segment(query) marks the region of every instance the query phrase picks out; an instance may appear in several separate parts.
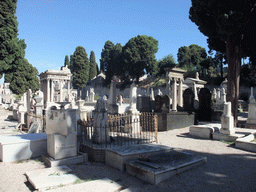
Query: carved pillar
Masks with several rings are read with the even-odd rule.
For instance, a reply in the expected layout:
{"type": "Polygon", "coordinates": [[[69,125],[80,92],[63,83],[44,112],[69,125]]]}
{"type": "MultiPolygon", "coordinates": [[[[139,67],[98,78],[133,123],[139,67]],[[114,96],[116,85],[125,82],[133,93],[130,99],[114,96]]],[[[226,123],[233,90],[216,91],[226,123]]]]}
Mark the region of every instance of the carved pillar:
{"type": "Polygon", "coordinates": [[[60,88],[59,86],[60,90],[60,94],[59,101],[62,102],[63,102],[62,93],[62,80],[59,80],[59,84],[60,88]]]}
{"type": "Polygon", "coordinates": [[[69,103],[71,99],[70,96],[70,80],[67,80],[67,84],[68,88],[67,86],[68,94],[68,101],[69,103]]]}
{"type": "Polygon", "coordinates": [[[181,107],[183,107],[183,93],[182,89],[183,83],[183,79],[180,79],[179,88],[179,96],[178,105],[181,107]]]}
{"type": "Polygon", "coordinates": [[[50,79],[47,79],[47,102],[50,102],[50,79]]]}
{"type": "Polygon", "coordinates": [[[170,81],[169,77],[167,77],[166,88],[166,93],[169,97],[170,95],[170,81]]]}
{"type": "Polygon", "coordinates": [[[173,111],[177,111],[177,78],[173,78],[173,92],[172,105],[172,109],[173,111]]]}
{"type": "Polygon", "coordinates": [[[54,84],[52,79],[51,81],[51,102],[53,102],[54,92],[54,87],[53,89],[54,84]]]}

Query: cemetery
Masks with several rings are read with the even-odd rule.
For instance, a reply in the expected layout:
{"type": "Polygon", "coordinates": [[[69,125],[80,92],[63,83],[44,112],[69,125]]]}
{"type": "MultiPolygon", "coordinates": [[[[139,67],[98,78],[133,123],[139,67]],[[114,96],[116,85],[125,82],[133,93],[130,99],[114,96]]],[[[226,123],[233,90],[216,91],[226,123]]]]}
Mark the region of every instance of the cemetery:
{"type": "Polygon", "coordinates": [[[234,119],[231,113],[231,103],[226,101],[226,91],[225,82],[217,89],[210,90],[205,86],[206,82],[199,79],[198,73],[194,78],[184,79],[185,70],[177,68],[166,68],[166,88],[161,90],[153,88],[141,89],[134,82],[125,90],[118,90],[115,81],[111,81],[109,90],[104,93],[91,86],[83,90],[72,89],[70,85],[71,77],[70,71],[66,66],[59,70],[48,70],[40,74],[41,90],[33,94],[30,89],[22,96],[21,100],[15,101],[12,96],[1,99],[1,104],[4,106],[8,104],[8,108],[12,110],[14,120],[19,121],[16,127],[22,134],[0,136],[0,161],[5,162],[15,162],[40,156],[48,167],[43,170],[26,172],[26,177],[33,187],[40,190],[60,185],[69,185],[79,178],[66,166],[74,164],[82,164],[89,161],[102,163],[152,184],[158,184],[174,175],[207,162],[207,158],[202,156],[187,152],[183,150],[159,144],[158,139],[158,133],[167,132],[171,130],[189,127],[189,136],[194,138],[220,140],[235,142],[235,146],[240,149],[256,152],[256,143],[251,141],[255,139],[254,127],[256,126],[255,108],[256,104],[252,88],[248,109],[248,118],[244,128],[234,128],[234,119]],[[52,172],[60,175],[59,179],[53,181],[50,176],[52,172]],[[96,94],[99,98],[95,99],[96,94]]]}

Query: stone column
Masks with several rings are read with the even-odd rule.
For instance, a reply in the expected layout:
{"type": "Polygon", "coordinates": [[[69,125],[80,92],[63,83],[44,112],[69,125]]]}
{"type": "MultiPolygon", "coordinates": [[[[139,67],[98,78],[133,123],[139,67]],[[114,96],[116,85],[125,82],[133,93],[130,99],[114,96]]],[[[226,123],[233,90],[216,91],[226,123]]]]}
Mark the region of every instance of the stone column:
{"type": "Polygon", "coordinates": [[[96,143],[100,144],[102,143],[106,143],[110,141],[110,139],[108,131],[108,114],[106,106],[106,101],[101,98],[97,101],[97,103],[93,112],[94,116],[93,126],[94,130],[92,138],[93,142],[96,143]]]}
{"type": "Polygon", "coordinates": [[[108,107],[109,105],[108,109],[110,114],[114,114],[118,113],[118,106],[116,104],[116,85],[115,81],[112,80],[110,86],[110,96],[108,100],[108,107]]]}
{"type": "Polygon", "coordinates": [[[197,100],[198,102],[198,96],[196,84],[197,83],[193,82],[193,86],[194,96],[194,100],[197,100]]]}
{"type": "Polygon", "coordinates": [[[177,78],[173,78],[173,90],[172,105],[172,109],[173,111],[177,111],[177,78]]]}
{"type": "Polygon", "coordinates": [[[180,82],[179,85],[179,94],[178,105],[181,107],[183,107],[183,89],[182,91],[183,83],[183,79],[180,79],[179,82],[180,82]]]}
{"type": "Polygon", "coordinates": [[[154,88],[151,88],[150,100],[151,99],[153,102],[155,100],[154,95],[154,88]]]}
{"type": "Polygon", "coordinates": [[[71,100],[71,98],[69,98],[70,94],[70,80],[67,80],[67,84],[68,88],[67,86],[68,96],[68,102],[72,101],[71,100]]]}
{"type": "Polygon", "coordinates": [[[137,109],[137,88],[135,84],[135,82],[133,82],[130,88],[130,107],[128,111],[129,114],[131,114],[131,122],[133,122],[132,124],[132,128],[131,132],[137,134],[139,134],[141,132],[140,125],[139,116],[140,114],[138,110],[137,109]]]}
{"type": "Polygon", "coordinates": [[[217,99],[217,92],[215,88],[213,90],[213,94],[212,95],[213,99],[217,99]]]}
{"type": "Polygon", "coordinates": [[[43,132],[43,125],[42,127],[43,123],[42,119],[43,113],[43,105],[42,103],[43,97],[39,96],[35,96],[37,97],[34,97],[35,102],[36,102],[35,106],[35,110],[36,120],[39,124],[39,130],[37,131],[42,132],[43,132]]]}
{"type": "Polygon", "coordinates": [[[166,89],[166,93],[169,97],[170,95],[170,80],[168,76],[167,76],[166,89]]]}
{"type": "Polygon", "coordinates": [[[220,100],[221,96],[221,92],[219,88],[217,90],[217,99],[220,100]]]}
{"type": "Polygon", "coordinates": [[[47,102],[50,102],[50,79],[47,79],[47,102]]]}
{"type": "Polygon", "coordinates": [[[224,88],[222,88],[221,91],[221,102],[224,103],[226,102],[226,92],[224,88]]]}
{"type": "Polygon", "coordinates": [[[53,85],[54,87],[53,78],[51,81],[51,102],[55,101],[53,100],[54,96],[54,90],[53,85]]]}
{"type": "Polygon", "coordinates": [[[118,95],[119,106],[122,106],[122,102],[123,100],[122,95],[118,95]]]}
{"type": "Polygon", "coordinates": [[[62,85],[63,87],[62,83],[62,80],[59,80],[60,91],[60,95],[59,100],[61,102],[63,102],[63,99],[62,94],[63,96],[62,90],[62,85]]]}

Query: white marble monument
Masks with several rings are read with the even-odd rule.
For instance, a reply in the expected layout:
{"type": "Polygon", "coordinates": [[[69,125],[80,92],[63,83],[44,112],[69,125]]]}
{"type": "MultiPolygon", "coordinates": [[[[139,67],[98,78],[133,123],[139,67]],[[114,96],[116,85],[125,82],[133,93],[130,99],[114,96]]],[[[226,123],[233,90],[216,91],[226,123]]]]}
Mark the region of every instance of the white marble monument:
{"type": "Polygon", "coordinates": [[[56,160],[57,159],[61,159],[69,157],[77,156],[77,127],[76,110],[72,109],[67,109],[69,110],[60,109],[62,110],[47,110],[46,113],[46,119],[47,147],[47,151],[50,156],[56,160]]]}
{"type": "Polygon", "coordinates": [[[221,134],[230,135],[234,135],[235,133],[234,122],[234,118],[231,113],[231,102],[226,102],[225,104],[224,102],[224,106],[223,115],[221,117],[221,127],[220,132],[221,134]]]}

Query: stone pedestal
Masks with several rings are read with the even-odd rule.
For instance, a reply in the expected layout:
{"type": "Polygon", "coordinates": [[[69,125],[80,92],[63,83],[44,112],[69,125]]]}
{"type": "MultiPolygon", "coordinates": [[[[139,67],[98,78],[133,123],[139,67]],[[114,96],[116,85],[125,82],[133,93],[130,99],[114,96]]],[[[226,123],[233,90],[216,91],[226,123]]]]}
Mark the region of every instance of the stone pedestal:
{"type": "Polygon", "coordinates": [[[94,116],[94,120],[93,125],[94,130],[92,138],[93,142],[98,144],[110,142],[110,138],[108,132],[108,112],[106,108],[106,100],[103,100],[101,97],[97,102],[95,109],[93,112],[94,116]]]}
{"type": "Polygon", "coordinates": [[[116,85],[115,81],[112,80],[110,86],[110,96],[108,102],[109,106],[108,107],[108,111],[110,114],[114,114],[118,113],[118,107],[116,103],[116,96],[117,98],[116,89],[116,85]]]}
{"type": "Polygon", "coordinates": [[[25,113],[26,111],[23,105],[20,105],[18,108],[18,122],[22,124],[25,124],[25,113]]]}
{"type": "Polygon", "coordinates": [[[133,82],[130,88],[130,107],[128,111],[128,113],[132,115],[132,133],[140,133],[141,131],[139,117],[140,114],[138,110],[137,109],[137,88],[134,82],[133,82]]]}
{"type": "Polygon", "coordinates": [[[49,155],[50,156],[56,160],[59,159],[67,158],[68,157],[72,157],[77,155],[77,137],[76,133],[71,133],[66,136],[64,136],[60,134],[47,134],[47,151],[49,155]]]}
{"type": "Polygon", "coordinates": [[[221,126],[220,133],[223,134],[230,135],[235,134],[234,123],[234,118],[231,114],[231,102],[228,102],[224,103],[224,109],[223,114],[221,118],[221,126]]]}
{"type": "Polygon", "coordinates": [[[76,114],[76,110],[73,110],[70,109],[66,110],[47,110],[46,113],[46,122],[47,128],[46,126],[47,140],[47,151],[50,156],[55,159],[61,159],[69,157],[76,156],[77,154],[77,129],[76,114]]]}

